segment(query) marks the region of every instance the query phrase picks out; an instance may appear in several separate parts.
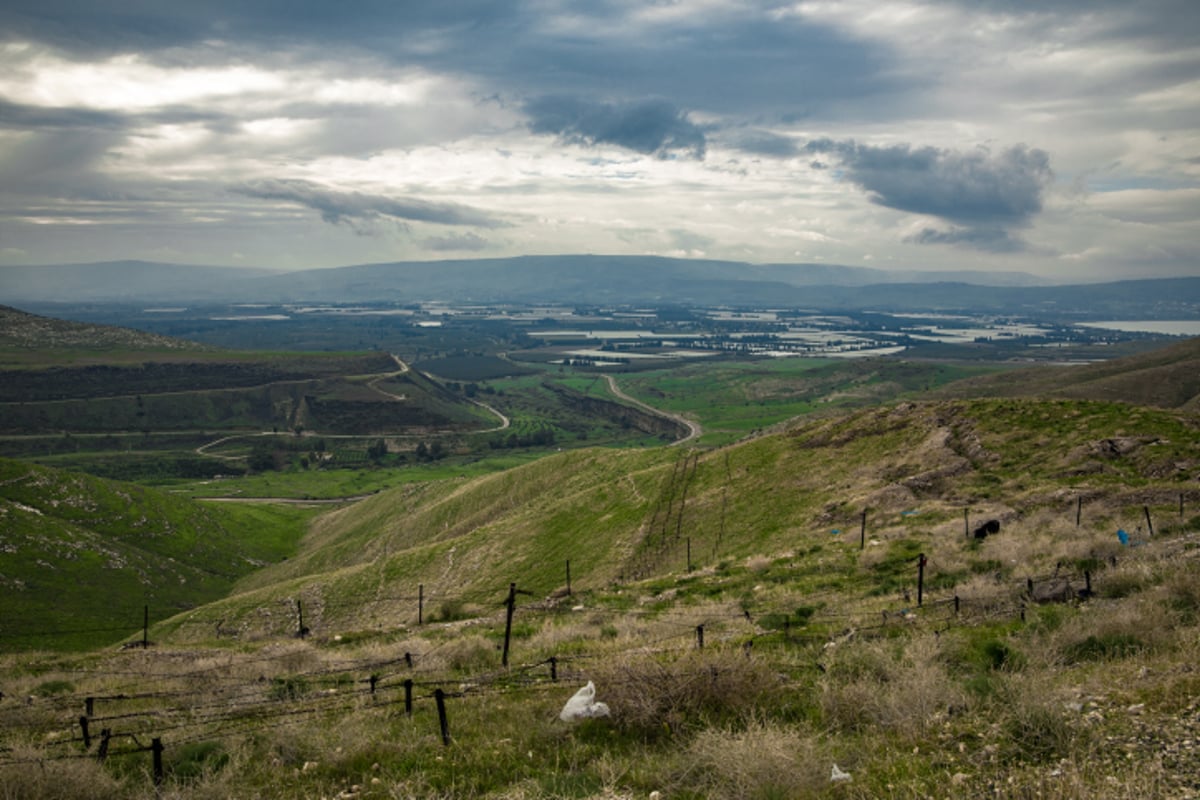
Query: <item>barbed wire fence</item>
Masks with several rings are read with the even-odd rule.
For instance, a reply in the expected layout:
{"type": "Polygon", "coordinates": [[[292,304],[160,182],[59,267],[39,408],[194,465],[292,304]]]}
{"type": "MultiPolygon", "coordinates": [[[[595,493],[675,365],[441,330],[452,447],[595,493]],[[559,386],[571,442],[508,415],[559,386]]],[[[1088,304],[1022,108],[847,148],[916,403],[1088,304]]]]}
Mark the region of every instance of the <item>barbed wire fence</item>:
{"type": "MultiPolygon", "coordinates": [[[[401,704],[407,717],[432,703],[436,710],[441,741],[452,741],[446,700],[494,694],[558,691],[564,682],[583,680],[587,662],[637,657],[662,657],[694,651],[738,647],[750,658],[756,643],[780,647],[830,644],[852,638],[890,635],[898,626],[941,633],[956,627],[1021,618],[1036,604],[1091,599],[1116,559],[1096,564],[1097,570],[1056,567],[1054,572],[997,580],[997,592],[983,597],[964,597],[951,590],[926,598],[923,583],[925,570],[938,571],[939,563],[922,553],[910,561],[917,599],[906,589],[894,600],[873,611],[822,608],[792,626],[793,609],[654,610],[594,607],[583,609],[594,623],[606,618],[639,620],[653,627],[653,635],[640,635],[636,649],[605,647],[509,666],[513,616],[519,609],[522,619],[545,620],[574,610],[559,597],[516,602],[522,592],[512,583],[504,598],[482,590],[462,595],[414,594],[342,596],[335,605],[364,607],[376,603],[417,603],[413,623],[425,625],[423,604],[434,597],[444,603],[477,604],[486,612],[468,619],[471,626],[494,634],[503,621],[503,664],[471,675],[449,668],[437,656],[456,641],[422,642],[424,651],[328,662],[307,670],[295,667],[296,652],[286,649],[251,657],[225,652],[203,652],[216,663],[182,672],[165,669],[179,654],[156,651],[148,638],[149,612],[143,605],[141,639],[130,643],[158,662],[159,670],[56,666],[55,671],[101,682],[110,687],[105,694],[62,694],[0,703],[0,725],[8,732],[0,749],[0,769],[78,759],[104,760],[150,753],[153,781],[164,781],[163,756],[168,738],[171,747],[228,739],[300,723],[322,714],[394,713],[401,704]]],[[[1153,549],[1135,547],[1149,542],[1133,542],[1121,559],[1193,557],[1200,554],[1200,533],[1153,539],[1153,549]]],[[[294,600],[296,615],[288,624],[292,639],[315,635],[304,623],[301,597],[279,601],[284,607],[294,600]]],[[[183,624],[219,625],[220,619],[201,616],[183,624]]],[[[36,632],[26,627],[18,635],[54,636],[58,631],[36,632]]],[[[812,654],[813,666],[819,668],[819,649],[812,654]]],[[[0,637],[15,635],[8,627],[0,637]]]]}

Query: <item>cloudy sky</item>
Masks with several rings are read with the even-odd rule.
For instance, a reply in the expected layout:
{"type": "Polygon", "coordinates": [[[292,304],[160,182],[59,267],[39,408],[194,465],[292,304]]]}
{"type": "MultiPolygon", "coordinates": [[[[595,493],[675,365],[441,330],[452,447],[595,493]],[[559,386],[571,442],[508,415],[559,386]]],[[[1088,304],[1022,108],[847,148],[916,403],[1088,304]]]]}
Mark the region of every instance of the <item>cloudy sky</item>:
{"type": "Polygon", "coordinates": [[[1200,274],[1200,4],[1192,0],[859,0],[793,3],[758,0],[367,0],[342,4],[307,0],[6,0],[0,7],[0,265],[125,259],[299,268],[383,261],[564,253],[654,254],[764,262],[818,262],[900,268],[1025,270],[1063,281],[1200,274]]]}

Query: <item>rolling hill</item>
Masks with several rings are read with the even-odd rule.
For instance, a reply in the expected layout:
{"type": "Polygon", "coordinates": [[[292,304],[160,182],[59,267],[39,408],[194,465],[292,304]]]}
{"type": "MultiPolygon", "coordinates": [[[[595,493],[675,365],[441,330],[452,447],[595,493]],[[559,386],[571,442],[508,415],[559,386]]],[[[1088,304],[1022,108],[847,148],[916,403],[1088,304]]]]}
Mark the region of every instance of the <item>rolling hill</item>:
{"type": "Polygon", "coordinates": [[[144,606],[155,621],[223,596],[236,580],[290,553],[311,511],[282,508],[214,508],[140,486],[0,458],[0,583],[5,599],[0,619],[0,646],[4,649],[78,649],[121,640],[142,626],[144,606]]]}
{"type": "Polygon", "coordinates": [[[938,390],[934,396],[975,397],[1052,397],[1122,401],[1134,404],[1200,412],[1200,338],[1192,338],[1146,353],[1093,364],[1021,369],[960,381],[938,390]]]}

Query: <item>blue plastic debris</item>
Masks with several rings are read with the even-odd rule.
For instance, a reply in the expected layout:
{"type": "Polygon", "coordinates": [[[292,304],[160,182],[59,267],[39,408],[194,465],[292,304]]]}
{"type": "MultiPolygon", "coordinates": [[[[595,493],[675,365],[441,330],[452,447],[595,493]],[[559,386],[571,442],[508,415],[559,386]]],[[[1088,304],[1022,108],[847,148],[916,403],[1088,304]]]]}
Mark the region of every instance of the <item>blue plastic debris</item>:
{"type": "Polygon", "coordinates": [[[832,529],[831,531],[831,535],[840,535],[841,531],[840,529],[832,529]]]}
{"type": "Polygon", "coordinates": [[[1120,528],[1117,532],[1117,536],[1122,545],[1127,546],[1129,545],[1129,536],[1127,532],[1120,528]]]}

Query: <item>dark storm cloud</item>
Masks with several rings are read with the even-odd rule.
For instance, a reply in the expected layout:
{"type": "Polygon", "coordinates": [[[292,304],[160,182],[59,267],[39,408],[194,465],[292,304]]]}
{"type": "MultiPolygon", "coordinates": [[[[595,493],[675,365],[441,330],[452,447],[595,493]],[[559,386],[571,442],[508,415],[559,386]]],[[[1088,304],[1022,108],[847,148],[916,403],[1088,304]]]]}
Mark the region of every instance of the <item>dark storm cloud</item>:
{"type": "Polygon", "coordinates": [[[840,162],[846,178],[868,192],[873,202],[899,210],[935,216],[960,224],[975,226],[1026,224],[1042,207],[1042,195],[1052,178],[1048,155],[1043,151],[1019,145],[994,155],[984,148],[964,152],[928,147],[914,148],[906,144],[883,147],[862,145],[855,142],[823,139],[809,142],[805,149],[811,153],[831,156],[840,162]]]}
{"type": "Polygon", "coordinates": [[[412,221],[446,225],[466,225],[486,227],[502,227],[505,223],[489,213],[458,204],[434,203],[413,198],[400,199],[357,192],[338,192],[308,181],[292,179],[268,179],[249,182],[233,187],[232,191],[245,196],[269,200],[278,200],[306,206],[319,212],[323,220],[331,224],[345,224],[356,228],[359,224],[388,220],[401,223],[412,221]]]}
{"type": "Polygon", "coordinates": [[[912,236],[907,237],[905,241],[918,244],[940,244],[963,245],[977,249],[997,253],[1012,253],[1026,249],[1025,243],[1002,228],[973,227],[942,230],[927,228],[912,236]]]}
{"type": "Polygon", "coordinates": [[[594,103],[561,96],[550,96],[536,99],[526,104],[524,109],[530,118],[530,129],[535,133],[556,135],[569,142],[589,145],[612,144],[642,153],[664,156],[680,152],[699,158],[704,157],[706,141],[703,131],[688,119],[686,113],[665,100],[651,100],[625,104],[594,103]]]}

